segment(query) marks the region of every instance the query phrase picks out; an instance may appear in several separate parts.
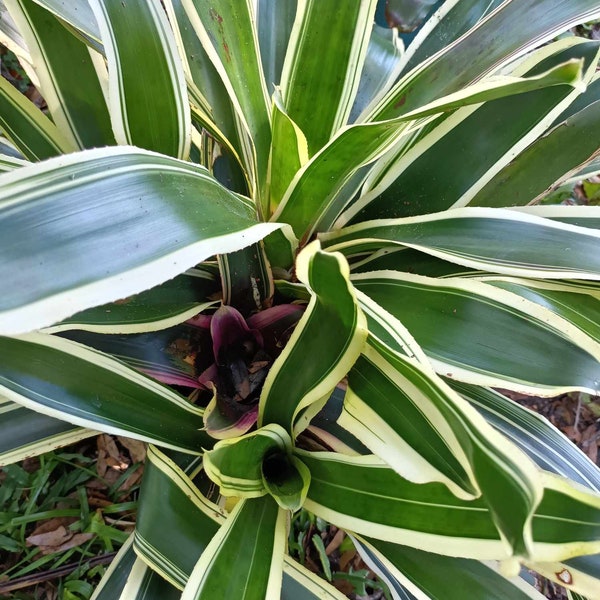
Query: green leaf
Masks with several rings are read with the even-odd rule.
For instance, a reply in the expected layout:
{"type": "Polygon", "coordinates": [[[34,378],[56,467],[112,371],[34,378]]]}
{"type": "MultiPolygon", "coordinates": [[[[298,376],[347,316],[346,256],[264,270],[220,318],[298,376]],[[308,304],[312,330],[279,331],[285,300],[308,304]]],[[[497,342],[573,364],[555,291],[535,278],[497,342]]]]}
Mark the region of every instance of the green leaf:
{"type": "MultiPolygon", "coordinates": [[[[146,563],[179,588],[183,588],[198,558],[225,518],[224,512],[216,505],[206,500],[192,482],[197,465],[186,457],[178,457],[186,459],[185,473],[176,463],[154,447],[150,447],[147,460],[139,505],[135,543],[137,552],[142,555],[146,563]],[[164,531],[169,531],[169,536],[165,536],[164,531]]],[[[296,600],[344,600],[344,596],[323,580],[286,555],[284,561],[282,598],[292,598],[296,600]]]]}
{"type": "Polygon", "coordinates": [[[222,292],[222,300],[223,304],[235,306],[237,310],[246,315],[263,309],[271,305],[274,292],[273,278],[270,265],[265,252],[263,244],[260,242],[239,251],[219,254],[217,258],[221,274],[222,292]]]}
{"type": "Polygon", "coordinates": [[[578,174],[588,161],[597,155],[599,143],[586,133],[597,128],[600,121],[600,79],[596,78],[594,84],[583,94],[583,98],[589,98],[589,103],[577,112],[555,123],[551,130],[531,145],[518,157],[504,168],[492,181],[479,191],[469,203],[473,206],[507,206],[524,205],[538,200],[571,176],[578,174]],[[568,148],[568,152],[563,151],[568,148]]]}
{"type": "Polygon", "coordinates": [[[330,564],[329,557],[327,556],[325,547],[322,538],[318,534],[314,534],[311,539],[314,545],[317,550],[323,571],[328,581],[332,580],[331,566],[330,564]]]}
{"type": "Polygon", "coordinates": [[[568,322],[542,307],[513,294],[470,279],[436,279],[392,271],[381,271],[352,276],[353,285],[404,324],[430,359],[438,373],[456,380],[551,396],[574,388],[594,394],[598,384],[600,369],[597,343],[568,322]]]}
{"type": "Polygon", "coordinates": [[[258,36],[262,65],[266,83],[269,91],[280,83],[284,61],[297,10],[298,0],[259,0],[257,7],[258,36]]]}
{"type": "Polygon", "coordinates": [[[137,149],[113,147],[74,154],[0,176],[0,235],[3,241],[4,260],[0,264],[0,276],[5,286],[0,305],[0,331],[7,333],[21,332],[49,325],[87,308],[128,296],[168,280],[217,252],[237,250],[259,240],[279,226],[265,224],[257,225],[251,209],[245,202],[221,186],[202,168],[137,149]]]}
{"type": "Polygon", "coordinates": [[[56,448],[68,445],[97,434],[95,431],[78,427],[69,423],[47,416],[24,407],[0,396],[0,465],[6,465],[45,453],[56,448]]]}
{"type": "Polygon", "coordinates": [[[508,0],[490,13],[466,34],[414,69],[399,81],[384,98],[375,103],[366,116],[369,120],[381,120],[393,118],[462,89],[543,43],[573,25],[591,19],[600,14],[600,8],[595,0],[578,0],[557,6],[553,0],[522,0],[518,2],[508,0]]]}
{"type": "Polygon", "coordinates": [[[372,99],[378,95],[381,91],[386,89],[392,85],[396,77],[403,50],[401,41],[399,39],[397,30],[388,28],[373,24],[363,68],[360,76],[360,80],[353,106],[350,114],[349,121],[354,122],[372,99]]]}
{"type": "MultiPolygon", "coordinates": [[[[600,279],[600,254],[597,250],[600,243],[600,232],[554,221],[521,211],[472,207],[456,209],[424,216],[370,221],[320,235],[323,245],[331,250],[342,251],[346,255],[379,249],[385,246],[403,245],[463,266],[510,275],[537,278],[557,279],[561,278],[600,279]]],[[[600,213],[597,208],[586,208],[599,219],[600,213]]]]}
{"type": "Polygon", "coordinates": [[[391,351],[372,351],[369,347],[350,372],[343,413],[338,422],[383,459],[399,474],[415,483],[442,482],[459,498],[470,499],[482,493],[498,527],[517,555],[526,555],[531,541],[529,527],[531,516],[541,497],[541,485],[537,471],[524,454],[497,433],[466,403],[437,377],[432,369],[391,351]]]}
{"type": "Polygon", "coordinates": [[[38,4],[54,14],[60,19],[71,26],[74,29],[82,33],[97,46],[101,48],[100,40],[101,40],[100,32],[93,12],[88,2],[66,2],[63,0],[33,0],[38,4]]]}
{"type": "Polygon", "coordinates": [[[596,465],[576,446],[544,417],[533,411],[519,405],[496,391],[460,382],[449,381],[450,386],[458,392],[476,408],[488,422],[520,448],[541,468],[567,478],[594,491],[600,492],[600,468],[596,465]]]}
{"type": "Polygon", "coordinates": [[[332,138],[297,174],[272,218],[289,223],[298,237],[307,241],[319,227],[321,218],[327,216],[328,220],[332,220],[344,210],[348,195],[340,193],[358,169],[378,159],[402,137],[410,132],[409,126],[410,122],[457,108],[556,85],[581,86],[581,61],[573,60],[535,77],[526,78],[512,77],[490,78],[420,107],[397,118],[383,121],[362,123],[342,128],[332,138]]]}
{"type": "Polygon", "coordinates": [[[90,600],[154,600],[158,598],[166,600],[178,600],[180,596],[180,591],[172,586],[149,568],[141,559],[137,558],[132,546],[134,537],[132,534],[129,539],[122,547],[111,563],[101,581],[90,600]]]}
{"type": "MultiPolygon", "coordinates": [[[[371,172],[362,195],[336,223],[337,227],[352,222],[399,217],[435,212],[468,204],[470,199],[491,180],[505,179],[504,175],[495,176],[509,163],[512,173],[522,173],[513,169],[516,156],[547,129],[561,112],[580,95],[581,91],[563,86],[554,86],[487,102],[481,106],[460,109],[441,121],[427,133],[420,136],[408,150],[402,145],[395,149],[393,157],[387,156],[371,172]],[[468,148],[468,153],[456,152],[456,148],[468,148]]],[[[598,43],[574,38],[567,38],[539,49],[510,73],[514,76],[533,76],[574,58],[585,60],[584,80],[588,81],[594,73],[598,59],[598,43]]],[[[555,180],[588,158],[598,145],[591,141],[578,152],[579,160],[569,152],[556,151],[562,147],[553,146],[553,156],[561,156],[562,163],[572,160],[572,166],[556,173],[555,180]]],[[[495,205],[515,204],[511,187],[506,196],[499,187],[489,201],[495,205]]],[[[520,181],[525,191],[536,185],[533,173],[527,170],[527,178],[520,176],[519,180],[534,179],[530,184],[520,181]]],[[[534,198],[521,191],[520,196],[525,204],[534,198]]],[[[544,181],[548,182],[552,175],[549,171],[544,181]]]]}
{"type": "MultiPolygon", "coordinates": [[[[382,461],[374,456],[350,457],[328,452],[308,452],[297,448],[296,452],[311,471],[311,483],[305,505],[306,509],[329,522],[358,534],[443,555],[484,560],[505,560],[512,555],[499,536],[483,498],[467,501],[459,499],[448,491],[447,486],[437,483],[415,484],[401,478],[382,461]]],[[[532,519],[533,543],[531,547],[531,560],[545,562],[570,558],[578,554],[592,554],[600,549],[597,530],[600,526],[600,495],[573,488],[567,481],[544,473],[544,496],[532,519]]]]}
{"type": "Polygon", "coordinates": [[[182,600],[200,600],[218,598],[234,598],[242,600],[278,600],[281,594],[283,559],[286,540],[286,514],[271,497],[267,497],[241,500],[234,508],[224,524],[208,545],[193,570],[182,594],[182,600]]]}
{"type": "Polygon", "coordinates": [[[308,286],[312,296],[308,306],[280,356],[276,359],[267,377],[259,402],[259,425],[266,423],[277,423],[288,431],[304,429],[310,419],[299,419],[302,410],[315,403],[320,409],[319,400],[326,400],[339,381],[343,378],[359,354],[366,337],[366,321],[360,309],[348,280],[349,272],[348,265],[340,255],[321,252],[318,242],[306,247],[297,257],[296,270],[298,279],[308,286]],[[318,357],[318,360],[306,360],[307,356],[318,357]],[[304,367],[299,371],[298,364],[304,367]]]}
{"type": "Polygon", "coordinates": [[[308,160],[308,150],[306,138],[298,126],[285,111],[279,91],[277,89],[273,95],[273,104],[272,121],[273,125],[271,151],[269,165],[269,178],[270,212],[275,211],[286,191],[296,174],[308,160]]]}
{"type": "Polygon", "coordinates": [[[210,271],[200,268],[194,268],[162,284],[141,293],[107,304],[85,310],[74,315],[53,326],[44,329],[45,333],[53,333],[74,330],[81,330],[106,334],[131,334],[166,329],[193,317],[215,303],[206,300],[209,296],[217,292],[218,282],[210,271]]]}
{"type": "Polygon", "coordinates": [[[191,120],[184,75],[172,32],[159,0],[135,0],[124,3],[119,0],[91,0],[90,4],[99,26],[108,64],[109,78],[109,101],[113,130],[118,143],[134,145],[178,158],[188,159],[191,136],[191,120]]]}
{"type": "Polygon", "coordinates": [[[325,3],[318,0],[299,0],[298,11],[291,35],[282,74],[282,94],[287,114],[295,122],[306,137],[309,155],[313,155],[324,146],[335,132],[346,123],[357,91],[370,37],[376,5],[375,0],[359,2],[325,3]]]}
{"type": "Polygon", "coordinates": [[[3,76],[0,80],[0,126],[5,134],[21,153],[28,159],[33,161],[42,160],[75,150],[75,146],[67,140],[55,125],[30,101],[6,80],[3,76]]]}
{"type": "Polygon", "coordinates": [[[205,498],[190,480],[200,461],[191,461],[185,456],[186,467],[180,466],[169,456],[155,447],[150,445],[145,466],[143,483],[141,488],[135,534],[135,548],[138,555],[154,570],[176,587],[182,590],[199,557],[225,520],[225,512],[216,505],[205,498]],[[167,537],[165,531],[170,532],[167,537]]]}
{"type": "Polygon", "coordinates": [[[198,454],[205,448],[212,446],[212,441],[203,431],[202,410],[194,406],[177,393],[132,370],[117,360],[76,343],[53,336],[35,333],[15,338],[0,337],[0,354],[2,361],[0,368],[0,392],[6,398],[51,417],[58,418],[76,425],[127,436],[198,454]]]}
{"type": "Polygon", "coordinates": [[[246,168],[253,174],[251,195],[261,200],[256,203],[265,215],[269,200],[264,195],[270,144],[270,121],[268,93],[262,70],[254,10],[254,3],[249,0],[216,0],[208,4],[202,0],[181,0],[192,26],[202,43],[205,50],[222,80],[229,95],[237,117],[242,121],[245,138],[242,142],[242,150],[246,168]]]}
{"type": "Polygon", "coordinates": [[[77,148],[82,149],[109,145],[113,145],[115,141],[111,128],[110,118],[103,91],[103,87],[89,50],[85,44],[73,36],[56,18],[52,13],[42,8],[32,0],[6,0],[6,4],[25,39],[31,55],[32,62],[38,78],[40,91],[47,103],[53,120],[62,132],[69,137],[77,148]]]}
{"type": "Polygon", "coordinates": [[[507,579],[490,566],[475,560],[444,556],[371,538],[358,538],[358,549],[369,565],[385,579],[392,588],[400,584],[418,597],[423,597],[429,600],[462,600],[466,598],[473,600],[543,600],[544,596],[518,577],[507,579]]]}

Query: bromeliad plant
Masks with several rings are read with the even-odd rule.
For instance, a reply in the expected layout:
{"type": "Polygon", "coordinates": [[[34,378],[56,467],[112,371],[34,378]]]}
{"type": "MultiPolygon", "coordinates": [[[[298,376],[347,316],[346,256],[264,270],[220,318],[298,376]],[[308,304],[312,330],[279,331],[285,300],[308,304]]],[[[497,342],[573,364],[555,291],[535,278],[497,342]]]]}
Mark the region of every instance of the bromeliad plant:
{"type": "Polygon", "coordinates": [[[109,571],[94,598],[341,598],[337,591],[285,555],[288,516],[301,506],[350,533],[368,562],[400,598],[541,598],[517,573],[523,564],[590,598],[600,597],[600,472],[553,427],[492,389],[498,388],[545,396],[570,391],[597,393],[600,379],[600,208],[538,205],[548,190],[580,173],[599,151],[600,93],[599,42],[556,36],[575,24],[600,16],[599,0],[445,0],[405,50],[396,33],[374,25],[376,1],[258,0],[3,0],[1,38],[17,54],[49,105],[47,115],[0,80],[0,122],[5,135],[0,175],[0,395],[0,459],[6,463],[91,435],[97,430],[127,435],[151,443],[135,532],[109,571]]]}

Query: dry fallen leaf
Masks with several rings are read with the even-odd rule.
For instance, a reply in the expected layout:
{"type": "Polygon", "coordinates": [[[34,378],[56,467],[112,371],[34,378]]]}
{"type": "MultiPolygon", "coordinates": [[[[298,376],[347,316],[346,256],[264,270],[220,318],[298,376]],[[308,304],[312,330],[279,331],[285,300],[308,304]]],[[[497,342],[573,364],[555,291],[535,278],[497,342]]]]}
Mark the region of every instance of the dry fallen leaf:
{"type": "Polygon", "coordinates": [[[55,530],[30,535],[26,540],[28,546],[38,546],[44,555],[62,551],[78,546],[88,541],[94,537],[94,533],[75,533],[60,524],[55,530]]]}
{"type": "Polygon", "coordinates": [[[26,540],[28,546],[59,546],[64,542],[71,538],[74,534],[61,525],[55,529],[42,533],[30,535],[26,540]]]}
{"type": "Polygon", "coordinates": [[[133,463],[144,462],[146,455],[146,446],[143,442],[129,438],[118,436],[117,438],[120,443],[127,449],[130,455],[131,459],[133,463]]]}

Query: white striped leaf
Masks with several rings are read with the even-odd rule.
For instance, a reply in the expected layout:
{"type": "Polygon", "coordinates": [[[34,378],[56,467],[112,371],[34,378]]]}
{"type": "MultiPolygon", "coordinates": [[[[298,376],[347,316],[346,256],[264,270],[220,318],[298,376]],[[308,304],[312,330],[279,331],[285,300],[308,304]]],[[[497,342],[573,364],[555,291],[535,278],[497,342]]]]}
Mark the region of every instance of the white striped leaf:
{"type": "Polygon", "coordinates": [[[296,254],[298,250],[298,240],[293,234],[291,228],[282,228],[268,235],[264,240],[265,252],[272,267],[274,269],[273,274],[274,278],[283,276],[287,277],[289,272],[293,267],[296,254]]]}
{"type": "Polygon", "coordinates": [[[567,478],[596,492],[600,492],[600,468],[596,465],[560,431],[545,418],[533,411],[525,408],[494,390],[459,382],[449,381],[449,385],[473,405],[489,423],[508,438],[524,452],[541,468],[567,478]]]}
{"type": "MultiPolygon", "coordinates": [[[[309,452],[297,449],[296,453],[311,471],[311,484],[304,508],[331,523],[358,534],[439,554],[484,560],[514,560],[514,556],[502,541],[482,498],[468,501],[459,499],[448,491],[446,486],[437,483],[415,484],[401,478],[381,460],[373,456],[355,457],[344,456],[329,452],[309,452]]],[[[533,540],[531,561],[563,560],[577,554],[592,554],[600,549],[598,534],[600,527],[600,495],[572,489],[566,480],[555,480],[544,474],[545,489],[543,498],[532,519],[533,540]]]]}
{"type": "Polygon", "coordinates": [[[237,310],[244,314],[250,314],[268,307],[272,305],[274,290],[273,277],[270,265],[263,244],[259,242],[239,251],[220,254],[217,256],[221,278],[221,292],[223,304],[235,306],[237,310]]]}
{"type": "Polygon", "coordinates": [[[67,136],[77,148],[82,149],[115,144],[108,109],[93,59],[87,46],[71,34],[52,13],[42,8],[32,0],[5,0],[6,5],[24,37],[28,46],[41,93],[46,101],[52,118],[63,134],[67,136]]]}
{"type": "Polygon", "coordinates": [[[585,283],[571,284],[567,282],[541,281],[515,278],[491,276],[477,276],[476,279],[490,285],[510,292],[542,306],[569,322],[585,333],[596,342],[600,342],[600,289],[593,284],[586,287],[585,283]]]}
{"type": "MultiPolygon", "coordinates": [[[[360,198],[338,220],[336,226],[374,219],[399,217],[436,212],[452,207],[464,206],[509,163],[513,165],[516,157],[532,142],[539,138],[561,112],[581,94],[581,90],[559,85],[489,102],[477,107],[467,107],[456,111],[420,137],[407,151],[401,144],[395,151],[397,158],[386,156],[370,173],[360,198]],[[456,152],[456,148],[471,148],[468,153],[456,152]]],[[[598,43],[574,38],[569,38],[539,49],[510,73],[515,76],[533,76],[571,59],[577,58],[585,60],[584,81],[588,81],[594,73],[598,59],[598,43]]],[[[573,160],[573,166],[581,164],[598,147],[591,141],[582,147],[579,160],[567,153],[553,151],[563,161],[573,160]]],[[[494,194],[490,202],[499,206],[516,203],[510,191],[505,196],[494,194]]],[[[568,167],[556,174],[556,179],[569,171],[572,167],[568,167]]],[[[527,170],[529,179],[534,176],[527,170]]],[[[524,200],[526,204],[534,195],[524,200]]],[[[524,188],[530,189],[534,182],[524,188]]]]}
{"type": "Polygon", "coordinates": [[[595,0],[576,0],[558,5],[552,0],[506,0],[466,33],[420,64],[404,77],[382,98],[375,101],[369,111],[364,115],[363,120],[383,120],[397,117],[434,100],[455,92],[495,71],[563,31],[576,24],[600,15],[600,7],[595,0]]]}
{"type": "Polygon", "coordinates": [[[327,581],[309,570],[290,557],[286,556],[284,560],[283,583],[281,600],[343,600],[348,597],[344,595],[327,581]]]}
{"type": "Polygon", "coordinates": [[[258,424],[276,423],[288,431],[300,431],[309,424],[300,418],[301,411],[322,400],[326,400],[337,384],[345,375],[358,356],[366,338],[366,320],[359,307],[348,279],[349,273],[348,265],[341,255],[322,252],[319,243],[315,242],[306,247],[298,256],[296,264],[297,278],[309,288],[312,297],[308,306],[280,356],[276,359],[267,377],[259,402],[258,424]],[[302,369],[298,369],[298,364],[303,364],[302,369]]]}
{"type": "Polygon", "coordinates": [[[575,59],[539,75],[530,78],[506,77],[491,78],[419,107],[394,119],[356,124],[340,129],[324,147],[299,171],[289,187],[273,218],[289,223],[301,239],[309,239],[322,218],[326,215],[332,221],[345,207],[346,195],[342,196],[342,202],[338,201],[337,196],[359,168],[367,165],[383,155],[404,135],[408,134],[410,122],[432,116],[467,105],[475,104],[556,85],[581,86],[581,61],[575,59]]]}
{"type": "Polygon", "coordinates": [[[236,116],[242,123],[241,151],[247,171],[252,174],[251,192],[261,210],[265,214],[268,198],[264,197],[270,141],[269,95],[262,70],[254,5],[251,0],[216,0],[209,4],[200,0],[181,0],[193,28],[223,82],[235,111],[236,116]]]}
{"type": "MultiPolygon", "coordinates": [[[[473,207],[402,219],[386,219],[371,221],[351,226],[319,236],[324,246],[331,250],[342,251],[347,255],[376,250],[386,246],[400,245],[410,247],[454,263],[471,268],[517,276],[555,279],[559,278],[600,279],[600,231],[541,218],[533,211],[480,208],[473,207]]],[[[596,221],[588,225],[593,228],[600,216],[600,208],[587,208],[595,215],[596,221]]]]}
{"type": "Polygon", "coordinates": [[[141,559],[137,558],[132,545],[134,536],[132,534],[127,542],[123,545],[109,566],[100,583],[96,588],[90,600],[155,600],[159,598],[163,600],[179,600],[181,592],[151,570],[141,559]]]}
{"type": "Polygon", "coordinates": [[[291,34],[283,69],[281,87],[286,112],[302,131],[306,137],[309,155],[313,155],[324,146],[338,129],[346,124],[358,87],[367,49],[377,2],[373,0],[360,2],[326,3],[316,0],[299,0],[296,18],[291,34]]]}
{"type": "Polygon", "coordinates": [[[213,362],[212,354],[206,351],[210,341],[209,330],[187,323],[182,324],[155,332],[120,335],[74,330],[60,333],[61,337],[74,341],[108,354],[132,368],[165,384],[197,389],[201,387],[198,380],[200,373],[213,362]]]}
{"type": "Polygon", "coordinates": [[[199,557],[226,519],[226,512],[207,499],[190,480],[201,461],[191,461],[186,457],[171,457],[154,446],[149,446],[139,502],[134,542],[136,553],[155,571],[177,588],[183,589],[193,568],[199,557]],[[186,459],[175,462],[174,458],[186,459]]]}
{"type": "Polygon", "coordinates": [[[198,454],[212,445],[212,440],[203,431],[202,409],[196,407],[181,395],[132,370],[124,364],[106,355],[76,343],[50,335],[36,333],[13,338],[0,337],[0,393],[6,398],[51,417],[57,418],[79,426],[131,437],[198,454]]]}
{"type": "Polygon", "coordinates": [[[286,514],[270,496],[240,500],[233,509],[226,521],[208,545],[195,566],[183,591],[181,600],[211,600],[215,598],[235,598],[241,600],[278,600],[281,595],[283,560],[286,542],[286,514]]]}
{"type": "Polygon", "coordinates": [[[417,598],[425,600],[461,600],[465,598],[472,600],[544,600],[544,596],[534,588],[518,577],[507,578],[489,565],[475,560],[444,556],[404,546],[370,538],[354,538],[355,543],[361,555],[370,567],[381,576],[392,590],[396,591],[399,585],[417,598]]]}
{"type": "Polygon", "coordinates": [[[298,6],[298,0],[280,0],[276,2],[269,0],[258,0],[256,4],[257,10],[257,26],[261,60],[266,83],[269,91],[280,84],[283,65],[298,6]]]}
{"type": "Polygon", "coordinates": [[[124,3],[119,0],[89,0],[99,27],[108,64],[109,80],[108,84],[110,109],[113,131],[118,143],[134,145],[178,158],[188,159],[191,137],[191,119],[184,74],[173,35],[166,16],[159,0],[134,0],[124,3]]]}
{"type": "Polygon", "coordinates": [[[587,163],[598,154],[600,143],[587,133],[598,128],[600,121],[600,78],[597,77],[580,99],[588,102],[583,106],[578,106],[579,110],[572,114],[562,115],[545,135],[534,142],[520,155],[505,167],[468,202],[472,206],[512,206],[529,204],[539,200],[549,192],[574,176],[581,179],[594,175],[594,167],[588,172],[581,173],[587,163]],[[570,148],[570,152],[564,152],[564,148],[570,148]]]}
{"type": "Polygon", "coordinates": [[[530,206],[520,206],[512,207],[511,211],[524,215],[545,218],[560,223],[582,227],[589,229],[600,229],[600,211],[598,206],[587,206],[583,205],[579,206],[557,205],[534,205],[530,206]]]}
{"type": "MultiPolygon", "coordinates": [[[[29,49],[15,22],[3,1],[0,1],[0,37],[1,43],[7,47],[18,59],[21,65],[28,70],[33,71],[29,49]]],[[[31,79],[33,84],[39,83],[34,75],[31,79]]]]}
{"type": "Polygon", "coordinates": [[[54,14],[63,21],[68,24],[75,30],[80,32],[96,46],[100,48],[101,35],[93,12],[87,0],[83,1],[79,0],[72,1],[58,0],[33,0],[38,4],[54,14]]]}
{"type": "Polygon", "coordinates": [[[5,134],[26,159],[33,161],[42,160],[73,151],[77,148],[63,134],[39,109],[4,78],[0,78],[0,126],[5,134]]]}
{"type": "Polygon", "coordinates": [[[217,71],[214,67],[191,24],[181,0],[167,0],[164,4],[176,42],[186,79],[191,106],[193,122],[207,129],[223,147],[228,149],[239,163],[242,152],[234,111],[227,91],[217,71]]]}
{"type": "Polygon", "coordinates": [[[544,485],[544,496],[536,511],[533,521],[533,530],[534,548],[532,558],[532,562],[551,562],[600,553],[598,512],[600,508],[600,494],[572,484],[569,480],[550,473],[543,473],[544,485]],[[557,539],[561,540],[560,549],[555,546],[557,539]],[[562,555],[561,559],[556,555],[562,555]]]}
{"type": "Polygon", "coordinates": [[[481,494],[489,507],[494,520],[516,555],[527,555],[531,541],[529,528],[532,514],[541,499],[542,489],[537,470],[522,452],[497,433],[461,398],[440,380],[430,368],[390,351],[373,351],[368,348],[349,373],[344,409],[338,423],[352,433],[403,477],[415,483],[442,482],[460,498],[471,499],[481,494]]]}
{"type": "Polygon", "coordinates": [[[0,397],[0,466],[6,465],[48,452],[54,449],[68,445],[97,434],[97,431],[79,427],[59,419],[53,418],[29,409],[19,404],[0,397]]]}
{"type": "Polygon", "coordinates": [[[396,317],[384,309],[365,294],[356,288],[355,293],[362,309],[367,319],[369,333],[368,342],[375,349],[385,347],[410,358],[428,367],[430,366],[429,360],[412,335],[396,317]]]}
{"type": "Polygon", "coordinates": [[[400,65],[402,71],[407,72],[453,42],[475,26],[505,0],[450,0],[442,3],[441,7],[419,28],[416,35],[407,48],[400,65]]]}
{"type": "Polygon", "coordinates": [[[360,81],[349,118],[349,122],[354,122],[372,99],[380,92],[391,87],[396,78],[398,67],[403,55],[403,46],[396,29],[390,29],[374,23],[369,40],[366,57],[360,77],[360,81]]]}
{"type": "Polygon", "coordinates": [[[2,153],[0,153],[0,172],[8,172],[30,164],[30,162],[21,158],[2,153]]]}
{"type": "Polygon", "coordinates": [[[308,148],[306,138],[300,128],[289,116],[286,112],[279,90],[277,88],[273,94],[272,111],[272,134],[271,151],[269,161],[269,180],[270,212],[274,212],[279,204],[295,175],[308,160],[308,148]]]}
{"type": "Polygon", "coordinates": [[[258,240],[280,226],[256,223],[251,206],[218,184],[204,169],[177,160],[136,149],[114,147],[73,154],[21,169],[0,176],[0,236],[3,242],[0,275],[6,290],[0,301],[0,332],[15,333],[51,325],[79,311],[137,293],[172,278],[215,253],[237,250],[258,240]]]}
{"type": "Polygon", "coordinates": [[[382,460],[373,456],[350,457],[328,452],[307,452],[297,448],[296,453],[311,471],[311,484],[305,504],[306,509],[340,527],[356,533],[437,553],[447,555],[493,559],[507,558],[511,553],[501,539],[482,498],[469,501],[458,499],[445,485],[437,483],[415,484],[403,479],[382,460]]]}
{"type": "Polygon", "coordinates": [[[401,271],[431,277],[441,278],[456,277],[471,277],[487,274],[483,271],[479,271],[458,265],[407,247],[385,247],[364,257],[358,256],[351,263],[351,273],[365,273],[370,271],[389,270],[401,271]]]}
{"type": "Polygon", "coordinates": [[[437,279],[393,271],[379,271],[352,276],[353,285],[404,324],[431,361],[439,374],[461,381],[549,396],[575,389],[594,394],[600,380],[600,354],[597,342],[567,321],[541,306],[514,294],[470,279],[437,279]]]}
{"type": "Polygon", "coordinates": [[[151,289],[117,301],[82,311],[50,327],[43,329],[47,333],[53,333],[74,330],[81,330],[98,333],[111,334],[132,334],[166,329],[193,317],[216,303],[206,299],[217,291],[218,283],[210,270],[199,268],[190,269],[183,274],[151,289]]]}
{"type": "MultiPolygon", "coordinates": [[[[149,450],[141,493],[135,537],[135,550],[151,568],[159,573],[179,589],[183,588],[197,560],[226,518],[224,511],[204,497],[190,479],[196,471],[196,465],[186,457],[178,456],[179,466],[168,456],[151,446],[149,450]],[[164,503],[161,499],[166,497],[170,500],[164,503]],[[169,536],[165,536],[164,531],[169,531],[169,536]],[[186,458],[185,463],[180,458],[186,458]]],[[[282,597],[297,600],[343,600],[343,596],[326,582],[286,555],[284,556],[282,597]]]]}

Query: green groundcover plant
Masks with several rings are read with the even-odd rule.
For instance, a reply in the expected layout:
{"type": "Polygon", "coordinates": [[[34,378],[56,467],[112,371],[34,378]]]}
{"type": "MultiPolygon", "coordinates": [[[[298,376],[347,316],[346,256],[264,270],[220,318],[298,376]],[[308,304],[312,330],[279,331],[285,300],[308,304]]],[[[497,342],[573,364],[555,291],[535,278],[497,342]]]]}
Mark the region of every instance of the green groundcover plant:
{"type": "Polygon", "coordinates": [[[542,597],[518,575],[523,564],[588,598],[600,598],[600,472],[552,426],[494,390],[503,389],[547,397],[572,390],[594,395],[600,388],[600,208],[538,205],[549,189],[598,170],[600,119],[599,42],[559,34],[600,15],[599,0],[445,0],[405,47],[396,32],[373,24],[377,1],[289,0],[3,0],[0,40],[14,51],[48,104],[46,115],[6,82],[0,80],[0,125],[3,131],[0,184],[0,459],[5,464],[104,431],[150,443],[136,528],[93,596],[99,600],[157,598],[340,599],[337,590],[288,557],[285,547],[291,514],[301,508],[349,532],[368,564],[383,577],[395,598],[470,599],[542,597]]]}

